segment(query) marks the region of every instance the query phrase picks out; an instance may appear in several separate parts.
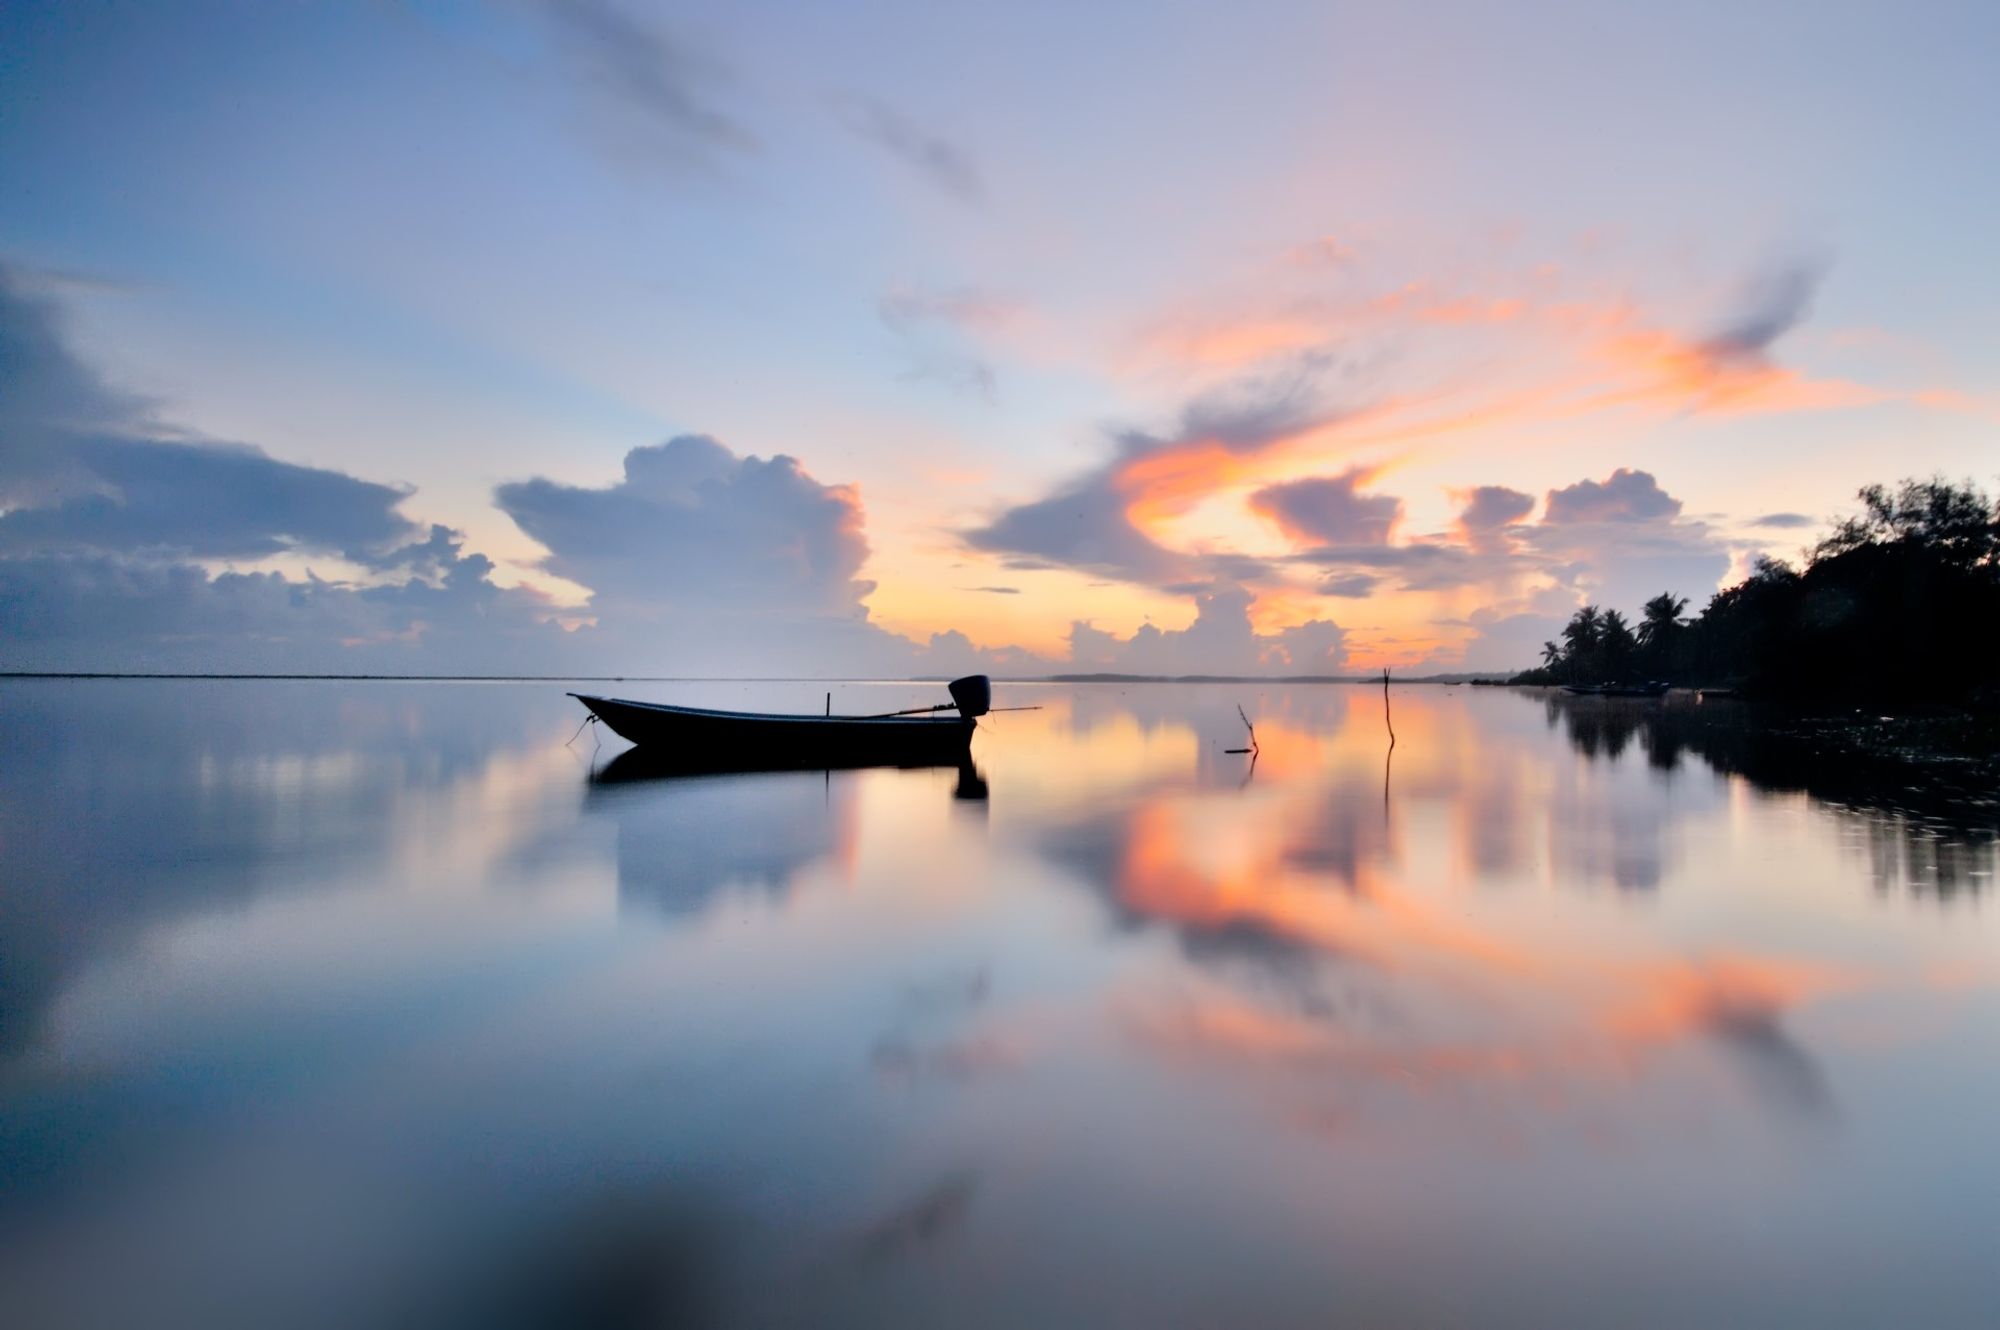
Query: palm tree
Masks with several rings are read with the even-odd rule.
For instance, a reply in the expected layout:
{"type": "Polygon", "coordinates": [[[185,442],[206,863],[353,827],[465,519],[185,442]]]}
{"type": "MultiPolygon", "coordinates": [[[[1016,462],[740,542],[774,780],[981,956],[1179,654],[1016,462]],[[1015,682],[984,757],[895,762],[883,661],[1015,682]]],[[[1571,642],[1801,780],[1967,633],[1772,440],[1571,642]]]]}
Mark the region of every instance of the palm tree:
{"type": "Polygon", "coordinates": [[[1682,615],[1689,601],[1684,597],[1676,597],[1669,593],[1663,593],[1645,602],[1641,621],[1636,630],[1637,644],[1650,651],[1662,649],[1687,622],[1682,615]]]}
{"type": "Polygon", "coordinates": [[[1599,640],[1600,654],[1607,679],[1622,681],[1629,675],[1633,659],[1638,649],[1638,642],[1621,611],[1613,609],[1604,612],[1600,621],[1599,640]]]}

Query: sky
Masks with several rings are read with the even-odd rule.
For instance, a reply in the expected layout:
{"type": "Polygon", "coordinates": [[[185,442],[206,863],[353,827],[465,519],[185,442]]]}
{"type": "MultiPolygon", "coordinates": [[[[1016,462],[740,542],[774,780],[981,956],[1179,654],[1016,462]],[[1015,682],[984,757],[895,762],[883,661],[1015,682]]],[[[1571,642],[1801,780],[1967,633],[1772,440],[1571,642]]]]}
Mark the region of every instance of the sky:
{"type": "Polygon", "coordinates": [[[2000,12],[1988,4],[660,4],[613,0],[494,3],[14,3],[0,26],[0,669],[827,675],[1074,671],[1301,674],[1519,669],[1581,603],[1626,610],[1665,590],[1700,604],[1763,556],[1797,559],[1862,485],[1916,475],[2000,479],[1999,175],[1990,164],[2000,12]]]}

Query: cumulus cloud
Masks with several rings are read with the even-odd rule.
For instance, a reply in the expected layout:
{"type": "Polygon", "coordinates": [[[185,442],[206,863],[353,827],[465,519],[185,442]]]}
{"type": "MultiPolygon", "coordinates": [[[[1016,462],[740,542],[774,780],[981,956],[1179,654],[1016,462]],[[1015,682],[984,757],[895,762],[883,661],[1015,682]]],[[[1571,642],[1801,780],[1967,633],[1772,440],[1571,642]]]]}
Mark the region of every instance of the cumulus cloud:
{"type": "Polygon", "coordinates": [[[889,154],[927,184],[966,204],[980,203],[985,195],[980,173],[970,155],[959,146],[878,99],[857,94],[842,94],[829,99],[837,121],[853,135],[889,154]]]}
{"type": "Polygon", "coordinates": [[[1543,522],[1548,525],[1612,522],[1646,522],[1672,519],[1680,513],[1682,503],[1664,492],[1650,473],[1620,467],[1605,481],[1584,480],[1547,494],[1543,522]]]}
{"type": "Polygon", "coordinates": [[[859,495],[851,486],[820,484],[792,456],[740,457],[710,437],[689,435],[628,452],[620,481],[602,488],[570,486],[539,478],[499,486],[494,501],[529,535],[549,550],[543,568],[594,590],[594,605],[645,613],[676,609],[860,617],[860,601],[874,586],[856,577],[868,554],[859,495]]]}
{"type": "Polygon", "coordinates": [[[1241,587],[1216,587],[1196,597],[1197,617],[1185,630],[1164,630],[1147,623],[1124,639],[1081,621],[1072,624],[1069,636],[1071,659],[1077,670],[1169,675],[1202,674],[1325,674],[1337,672],[1346,660],[1344,628],[1330,620],[1315,620],[1270,634],[1257,634],[1249,618],[1252,594],[1241,587]]]}
{"type": "Polygon", "coordinates": [[[1649,472],[1619,468],[1603,481],[1587,479],[1547,494],[1542,521],[1521,529],[1521,539],[1541,560],[1545,572],[1581,596],[1629,611],[1664,590],[1701,602],[1713,591],[1730,564],[1727,546],[1705,523],[1681,517],[1683,502],[1664,491],[1649,472]]]}
{"type": "Polygon", "coordinates": [[[1531,495],[1501,485],[1481,485],[1470,491],[1458,516],[1458,525],[1470,537],[1483,536],[1525,519],[1532,513],[1535,501],[1531,495]]]}
{"type": "Polygon", "coordinates": [[[1295,541],[1320,545],[1387,545],[1404,508],[1401,499],[1388,495],[1359,493],[1359,486],[1371,479],[1371,473],[1358,466],[1334,477],[1314,477],[1274,484],[1252,493],[1249,501],[1252,509],[1269,520],[1295,541]]]}

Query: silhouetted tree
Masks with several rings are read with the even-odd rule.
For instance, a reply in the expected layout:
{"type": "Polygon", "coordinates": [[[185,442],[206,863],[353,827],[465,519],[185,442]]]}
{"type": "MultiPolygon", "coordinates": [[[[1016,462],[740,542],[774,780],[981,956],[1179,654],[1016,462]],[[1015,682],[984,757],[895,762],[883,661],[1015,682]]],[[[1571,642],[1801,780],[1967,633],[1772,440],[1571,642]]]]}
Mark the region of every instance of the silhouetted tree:
{"type": "Polygon", "coordinates": [[[1645,603],[1636,633],[1640,669],[1650,678],[1670,678],[1681,670],[1683,663],[1681,657],[1687,622],[1682,616],[1687,600],[1664,592],[1645,603]]]}
{"type": "Polygon", "coordinates": [[[1601,668],[1600,652],[1601,616],[1596,605],[1587,605],[1578,609],[1563,630],[1563,672],[1565,682],[1576,682],[1595,676],[1601,668]]]}
{"type": "Polygon", "coordinates": [[[1620,611],[1612,608],[1601,615],[1599,631],[1599,656],[1603,680],[1615,682],[1626,682],[1631,679],[1638,652],[1638,642],[1628,622],[1620,611]]]}
{"type": "Polygon", "coordinates": [[[1556,642],[1545,643],[1541,667],[1516,677],[1523,683],[1624,681],[1636,674],[1683,683],[1729,683],[1763,694],[1812,698],[2000,699],[2000,508],[1974,485],[1933,478],[1859,490],[1861,511],[1843,520],[1813,548],[1804,569],[1761,557],[1745,581],[1716,593],[1692,624],[1683,618],[1686,600],[1665,592],[1647,602],[1635,632],[1619,612],[1588,605],[1577,610],[1556,642]]]}

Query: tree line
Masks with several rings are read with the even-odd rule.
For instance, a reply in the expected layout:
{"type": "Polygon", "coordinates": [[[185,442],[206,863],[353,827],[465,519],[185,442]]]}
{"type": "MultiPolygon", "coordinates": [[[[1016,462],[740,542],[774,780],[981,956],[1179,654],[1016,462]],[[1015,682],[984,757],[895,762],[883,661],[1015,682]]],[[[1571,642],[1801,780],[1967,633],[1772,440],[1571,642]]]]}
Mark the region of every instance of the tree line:
{"type": "Polygon", "coordinates": [[[1686,618],[1687,600],[1664,592],[1644,604],[1635,623],[1618,610],[1585,605],[1543,649],[1542,663],[1510,681],[1525,684],[1668,682],[1673,684],[1734,687],[1751,694],[1825,699],[2000,700],[2000,506],[1977,486],[1935,478],[1862,488],[1860,511],[1841,521],[1805,555],[1801,566],[1763,557],[1744,581],[1715,593],[1697,617],[1686,618]]]}

